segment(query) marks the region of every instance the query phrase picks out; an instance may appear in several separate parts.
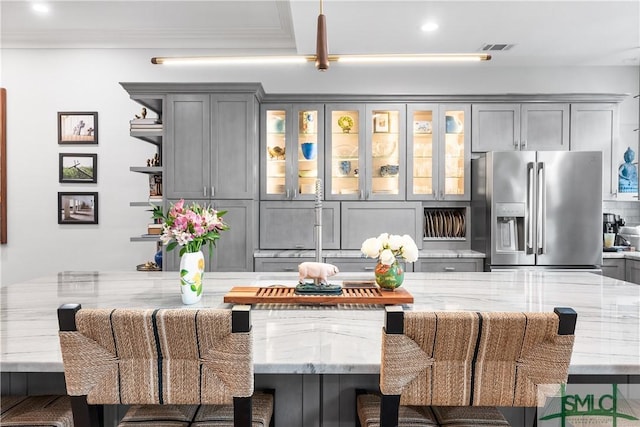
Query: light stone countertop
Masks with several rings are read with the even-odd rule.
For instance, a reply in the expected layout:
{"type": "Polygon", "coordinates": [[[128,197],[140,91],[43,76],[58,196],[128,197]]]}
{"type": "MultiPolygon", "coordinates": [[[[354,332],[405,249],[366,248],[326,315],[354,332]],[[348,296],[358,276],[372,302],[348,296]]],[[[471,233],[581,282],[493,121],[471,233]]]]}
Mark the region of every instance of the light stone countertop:
{"type": "MultiPolygon", "coordinates": [[[[443,249],[423,249],[419,251],[419,258],[485,258],[485,254],[477,251],[466,249],[461,250],[443,249]]],[[[294,250],[261,250],[254,252],[254,258],[315,258],[315,250],[294,250]]],[[[367,259],[360,250],[322,250],[322,258],[358,258],[367,259]]]]}
{"type": "Polygon", "coordinates": [[[603,252],[603,259],[631,259],[640,260],[640,252],[638,251],[621,251],[619,252],[603,252]]]}
{"type": "MultiPolygon", "coordinates": [[[[530,311],[552,311],[555,306],[571,306],[578,314],[575,345],[569,373],[586,375],[607,374],[640,375],[640,286],[590,273],[589,272],[513,271],[470,273],[407,273],[403,286],[415,297],[415,303],[406,307],[415,310],[530,311]]],[[[80,303],[85,307],[137,307],[142,308],[181,307],[178,272],[64,272],[58,274],[1,287],[0,369],[4,372],[62,372],[62,365],[58,342],[56,308],[63,303],[80,303]]],[[[377,374],[379,370],[381,331],[384,320],[383,306],[348,305],[332,306],[256,305],[252,311],[255,372],[259,374],[377,374]]],[[[247,285],[296,284],[297,273],[209,273],[205,276],[203,300],[191,307],[228,307],[223,301],[224,294],[233,286],[247,285]]],[[[373,279],[364,273],[341,273],[331,279],[331,283],[352,280],[373,279]]]]}

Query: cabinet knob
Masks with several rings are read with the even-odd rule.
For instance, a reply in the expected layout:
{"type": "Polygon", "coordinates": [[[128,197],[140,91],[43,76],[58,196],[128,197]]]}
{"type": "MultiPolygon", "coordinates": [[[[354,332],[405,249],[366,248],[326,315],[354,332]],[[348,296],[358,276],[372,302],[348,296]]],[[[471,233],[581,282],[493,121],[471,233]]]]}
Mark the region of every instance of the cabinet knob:
{"type": "Polygon", "coordinates": [[[515,149],[517,150],[519,147],[519,141],[515,140],[514,140],[513,144],[515,149]]]}
{"type": "Polygon", "coordinates": [[[527,145],[527,141],[526,139],[522,141],[522,143],[521,148],[526,149],[527,145]]]}

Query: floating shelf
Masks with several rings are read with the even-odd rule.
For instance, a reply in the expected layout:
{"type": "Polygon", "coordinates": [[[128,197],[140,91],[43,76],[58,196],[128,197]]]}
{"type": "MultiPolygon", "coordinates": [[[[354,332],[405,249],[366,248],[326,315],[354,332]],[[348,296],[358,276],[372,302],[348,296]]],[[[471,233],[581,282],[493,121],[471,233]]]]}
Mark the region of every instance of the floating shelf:
{"type": "Polygon", "coordinates": [[[160,167],[130,167],[130,171],[148,174],[162,174],[164,168],[160,167]]]}
{"type": "Polygon", "coordinates": [[[162,142],[163,132],[162,130],[154,131],[148,131],[130,130],[130,136],[140,139],[155,145],[161,146],[162,142]]]}

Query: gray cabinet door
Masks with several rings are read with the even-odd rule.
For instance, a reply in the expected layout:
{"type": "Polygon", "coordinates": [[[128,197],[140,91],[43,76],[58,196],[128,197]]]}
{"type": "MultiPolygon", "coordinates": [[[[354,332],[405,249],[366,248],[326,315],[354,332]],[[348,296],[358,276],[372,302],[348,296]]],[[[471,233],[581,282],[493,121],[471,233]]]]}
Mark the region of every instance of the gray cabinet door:
{"type": "Polygon", "coordinates": [[[257,103],[254,94],[212,94],[211,99],[211,132],[210,151],[206,155],[210,156],[211,190],[211,197],[217,199],[250,199],[257,198],[258,175],[257,103]]]}
{"type": "Polygon", "coordinates": [[[360,249],[363,241],[371,237],[376,237],[382,233],[402,235],[407,234],[413,238],[418,248],[422,248],[422,204],[418,202],[405,202],[401,203],[387,202],[342,202],[341,217],[341,249],[360,249]]]}
{"type": "MultiPolygon", "coordinates": [[[[261,202],[260,211],[260,249],[315,249],[315,202],[298,201],[294,202],[278,201],[261,202]]],[[[340,249],[340,202],[323,202],[322,229],[322,249],[340,249]]]]}
{"type": "Polygon", "coordinates": [[[434,258],[432,259],[419,259],[414,265],[414,271],[419,272],[479,272],[483,271],[483,259],[471,259],[449,258],[434,258]]]}
{"type": "Polygon", "coordinates": [[[618,122],[617,111],[617,104],[601,103],[603,104],[571,104],[570,151],[602,151],[603,168],[602,191],[604,199],[613,199],[617,194],[617,166],[613,166],[613,159],[611,154],[614,148],[614,143],[617,137],[618,122]]]}
{"type": "Polygon", "coordinates": [[[258,202],[250,200],[216,200],[212,203],[216,210],[227,211],[223,218],[230,228],[229,230],[222,232],[221,237],[218,241],[213,256],[213,263],[211,263],[211,271],[253,271],[253,253],[257,245],[257,228],[258,202]]]}
{"type": "MultiPolygon", "coordinates": [[[[217,210],[227,211],[223,218],[230,227],[230,229],[222,232],[211,257],[207,246],[202,248],[205,258],[205,271],[253,271],[253,253],[257,245],[257,202],[250,200],[231,200],[209,201],[195,200],[200,204],[210,204],[217,210]]],[[[180,261],[179,252],[181,247],[177,246],[172,252],[164,252],[163,265],[165,271],[175,271],[179,269],[180,261]]],[[[194,200],[185,200],[185,205],[191,204],[194,200]]],[[[169,205],[178,200],[168,200],[169,205]]]]}
{"type": "Polygon", "coordinates": [[[569,150],[569,104],[546,104],[523,104],[521,108],[521,150],[527,150],[547,151],[554,150],[569,150]]]}
{"type": "Polygon", "coordinates": [[[502,151],[508,151],[519,150],[520,140],[520,104],[474,104],[472,107],[472,133],[471,140],[472,145],[471,150],[475,152],[502,151]]]}
{"type": "Polygon", "coordinates": [[[625,280],[625,259],[610,259],[604,258],[602,264],[602,275],[608,277],[614,278],[620,280],[625,280]]]}
{"type": "Polygon", "coordinates": [[[210,103],[208,94],[176,94],[167,96],[167,111],[165,117],[165,144],[163,158],[165,162],[164,187],[165,197],[169,199],[205,199],[210,197],[211,188],[210,175],[211,166],[210,159],[210,103]]]}
{"type": "Polygon", "coordinates": [[[640,285],[640,260],[626,259],[626,266],[625,268],[626,272],[625,279],[627,282],[631,282],[640,285]]]}

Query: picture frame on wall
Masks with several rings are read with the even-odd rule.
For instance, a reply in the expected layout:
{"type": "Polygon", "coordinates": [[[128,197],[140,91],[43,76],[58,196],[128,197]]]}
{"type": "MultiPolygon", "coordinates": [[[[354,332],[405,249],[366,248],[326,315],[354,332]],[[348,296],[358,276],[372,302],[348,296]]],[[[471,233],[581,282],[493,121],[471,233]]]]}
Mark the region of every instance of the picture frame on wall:
{"type": "Polygon", "coordinates": [[[77,153],[59,153],[59,183],[97,183],[97,154],[77,153]]]}
{"type": "Polygon", "coordinates": [[[58,224],[98,224],[98,192],[58,192],[58,224]]]}
{"type": "Polygon", "coordinates": [[[389,133],[389,113],[376,113],[373,118],[374,122],[374,133],[389,133]]]}
{"type": "Polygon", "coordinates": [[[58,112],[58,144],[98,144],[98,112],[58,112]]]}

